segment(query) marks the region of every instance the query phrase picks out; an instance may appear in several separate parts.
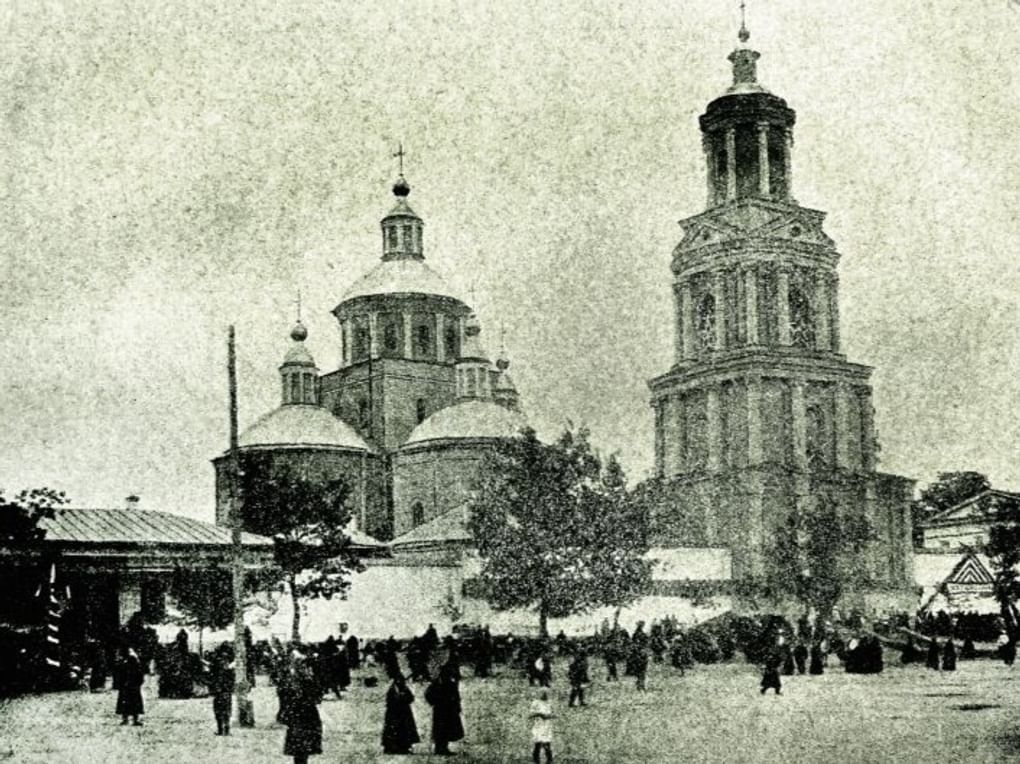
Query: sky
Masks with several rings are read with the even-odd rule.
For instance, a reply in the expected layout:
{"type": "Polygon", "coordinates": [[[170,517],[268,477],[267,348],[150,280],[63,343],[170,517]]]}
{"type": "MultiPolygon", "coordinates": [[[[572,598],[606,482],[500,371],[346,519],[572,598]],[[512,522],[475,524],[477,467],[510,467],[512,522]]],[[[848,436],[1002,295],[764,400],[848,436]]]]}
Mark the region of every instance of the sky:
{"type": "MultiPolygon", "coordinates": [[[[714,0],[623,2],[244,2],[229,14],[222,3],[174,0],[158,3],[36,1],[0,6],[0,386],[0,486],[8,492],[43,485],[65,490],[75,506],[121,506],[128,493],[141,495],[142,507],[213,519],[213,458],[228,445],[226,326],[237,326],[241,428],[280,403],[278,377],[299,290],[311,349],[321,370],[335,369],[341,345],[332,309],[348,286],[377,262],[381,250],[379,221],[392,204],[396,144],[403,141],[412,206],[425,219],[426,261],[473,301],[489,351],[497,352],[501,327],[527,415],[542,435],[555,436],[568,422],[589,427],[601,452],[617,452],[634,481],[651,471],[654,437],[647,381],[672,365],[673,329],[670,258],[681,233],[676,221],[704,210],[704,179],[697,117],[731,82],[726,56],[736,43],[739,3],[714,0]]],[[[763,84],[796,108],[795,193],[802,205],[827,211],[826,231],[838,244],[843,348],[849,360],[872,365],[881,470],[930,481],[938,471],[976,468],[1002,487],[1020,488],[1020,344],[1020,183],[1020,1],[856,0],[852,3],[750,0],[748,22],[763,84]]]]}

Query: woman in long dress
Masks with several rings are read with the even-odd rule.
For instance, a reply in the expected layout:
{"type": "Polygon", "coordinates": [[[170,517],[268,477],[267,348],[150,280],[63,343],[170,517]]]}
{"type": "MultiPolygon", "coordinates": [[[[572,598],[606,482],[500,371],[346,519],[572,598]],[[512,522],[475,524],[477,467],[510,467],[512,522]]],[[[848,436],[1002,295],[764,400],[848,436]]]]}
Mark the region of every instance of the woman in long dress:
{"type": "Polygon", "coordinates": [[[450,755],[449,743],[464,739],[465,733],[461,717],[461,703],[458,672],[454,664],[448,662],[440,668],[438,677],[429,686],[426,691],[426,700],[433,708],[432,736],[434,743],[435,753],[439,755],[450,755]]]}
{"type": "Polygon", "coordinates": [[[305,656],[299,654],[294,660],[281,720],[287,727],[283,754],[293,757],[295,764],[307,764],[310,755],[322,754],[322,725],[317,706],[321,700],[321,689],[313,674],[305,656]]]}
{"type": "Polygon", "coordinates": [[[409,754],[413,745],[420,742],[412,707],[414,696],[403,675],[396,674],[387,692],[385,700],[386,705],[382,735],[382,743],[384,754],[409,754]]]}

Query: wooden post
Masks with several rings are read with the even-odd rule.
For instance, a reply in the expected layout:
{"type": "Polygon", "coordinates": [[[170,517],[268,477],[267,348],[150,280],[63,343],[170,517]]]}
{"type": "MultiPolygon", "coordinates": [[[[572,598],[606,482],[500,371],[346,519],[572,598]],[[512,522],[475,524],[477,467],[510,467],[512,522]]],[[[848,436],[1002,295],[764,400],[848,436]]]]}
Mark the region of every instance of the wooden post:
{"type": "Polygon", "coordinates": [[[232,542],[232,589],[234,604],[234,648],[236,680],[235,688],[238,716],[238,726],[243,727],[254,727],[254,709],[247,677],[247,659],[244,635],[244,571],[242,537],[242,518],[239,485],[237,397],[235,343],[235,331],[232,324],[228,332],[228,365],[230,441],[229,446],[229,508],[232,542]]]}

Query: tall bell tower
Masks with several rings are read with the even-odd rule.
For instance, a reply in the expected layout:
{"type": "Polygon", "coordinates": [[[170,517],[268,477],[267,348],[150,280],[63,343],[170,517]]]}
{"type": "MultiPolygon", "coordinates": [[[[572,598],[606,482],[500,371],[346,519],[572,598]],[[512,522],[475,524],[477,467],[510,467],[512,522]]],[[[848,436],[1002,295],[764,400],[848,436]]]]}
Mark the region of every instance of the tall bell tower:
{"type": "Polygon", "coordinates": [[[841,352],[836,247],[823,230],[824,213],[800,205],[793,197],[794,110],[757,81],[758,53],[747,46],[749,34],[742,23],[738,46],[730,55],[734,83],[699,117],[705,160],[707,200],[705,211],[680,222],[684,236],[673,252],[672,265],[675,306],[675,361],[668,372],[650,381],[655,419],[655,474],[674,487],[675,501],[662,508],[659,526],[666,542],[730,547],[735,578],[763,575],[776,529],[795,512],[809,512],[821,496],[838,503],[842,511],[864,513],[877,535],[861,559],[874,582],[897,588],[912,582],[909,502],[913,481],[876,472],[878,447],[874,424],[869,367],[849,362],[841,352]]]}

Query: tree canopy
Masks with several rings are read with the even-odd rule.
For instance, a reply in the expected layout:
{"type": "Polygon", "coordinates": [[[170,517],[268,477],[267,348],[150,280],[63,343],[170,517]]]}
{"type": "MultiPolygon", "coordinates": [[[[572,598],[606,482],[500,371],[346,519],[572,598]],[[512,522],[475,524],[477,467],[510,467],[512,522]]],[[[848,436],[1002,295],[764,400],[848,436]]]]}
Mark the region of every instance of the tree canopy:
{"type": "Polygon", "coordinates": [[[0,543],[22,543],[43,540],[46,531],[38,524],[43,518],[53,518],[56,508],[69,502],[63,492],[47,488],[24,489],[9,500],[0,488],[0,543]]]}
{"type": "Polygon", "coordinates": [[[352,553],[345,529],[352,517],[348,504],[350,492],[348,484],[342,479],[325,480],[308,476],[264,454],[243,454],[241,460],[241,496],[245,530],[274,538],[274,561],[290,587],[294,610],[292,636],[296,641],[300,636],[300,600],[307,598],[329,598],[345,595],[350,585],[350,574],[362,570],[357,556],[352,553]]]}
{"type": "Polygon", "coordinates": [[[992,487],[990,481],[984,474],[974,471],[939,472],[936,479],[921,491],[920,497],[912,506],[914,545],[920,547],[923,543],[923,524],[932,514],[952,507],[992,487]]]}
{"type": "Polygon", "coordinates": [[[647,519],[640,506],[629,498],[624,472],[614,456],[604,461],[592,450],[586,430],[565,431],[554,444],[541,443],[532,429],[525,429],[518,437],[502,439],[484,461],[477,491],[471,503],[469,525],[483,563],[478,581],[480,593],[495,609],[537,609],[542,633],[546,633],[548,617],[564,617],[602,606],[624,606],[648,589],[651,563],[644,557],[648,549],[647,519]]]}

